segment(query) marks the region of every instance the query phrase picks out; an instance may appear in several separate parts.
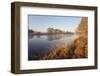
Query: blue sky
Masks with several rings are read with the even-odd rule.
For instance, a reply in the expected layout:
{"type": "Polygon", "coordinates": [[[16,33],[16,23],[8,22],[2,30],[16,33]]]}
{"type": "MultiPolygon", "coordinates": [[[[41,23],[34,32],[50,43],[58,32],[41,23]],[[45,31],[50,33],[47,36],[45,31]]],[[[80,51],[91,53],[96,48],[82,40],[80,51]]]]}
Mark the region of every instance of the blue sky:
{"type": "Polygon", "coordinates": [[[29,24],[28,25],[30,30],[31,29],[35,31],[44,32],[48,31],[47,30],[47,28],[51,27],[52,28],[59,29],[63,31],[70,31],[74,32],[75,30],[78,26],[79,25],[82,18],[82,17],[68,16],[50,16],[36,15],[29,15],[28,17],[29,19],[29,23],[28,21],[29,24]]]}

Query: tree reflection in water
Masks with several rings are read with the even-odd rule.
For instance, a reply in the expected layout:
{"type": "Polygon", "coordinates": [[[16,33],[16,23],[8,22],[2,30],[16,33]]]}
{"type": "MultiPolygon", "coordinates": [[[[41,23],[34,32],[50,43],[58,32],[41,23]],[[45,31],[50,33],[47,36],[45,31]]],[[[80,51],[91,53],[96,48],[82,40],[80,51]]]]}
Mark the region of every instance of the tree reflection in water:
{"type": "Polygon", "coordinates": [[[53,35],[47,35],[48,39],[48,41],[56,40],[60,39],[66,35],[63,34],[57,34],[53,35]]]}
{"type": "Polygon", "coordinates": [[[28,39],[34,38],[34,35],[32,34],[28,34],[28,39]]]}
{"type": "Polygon", "coordinates": [[[49,41],[61,39],[63,37],[67,35],[65,34],[59,34],[47,35],[35,35],[29,34],[28,38],[30,39],[36,37],[37,38],[41,38],[42,36],[46,36],[47,40],[49,41]]]}
{"type": "Polygon", "coordinates": [[[41,35],[37,35],[37,38],[41,38],[41,35]]]}

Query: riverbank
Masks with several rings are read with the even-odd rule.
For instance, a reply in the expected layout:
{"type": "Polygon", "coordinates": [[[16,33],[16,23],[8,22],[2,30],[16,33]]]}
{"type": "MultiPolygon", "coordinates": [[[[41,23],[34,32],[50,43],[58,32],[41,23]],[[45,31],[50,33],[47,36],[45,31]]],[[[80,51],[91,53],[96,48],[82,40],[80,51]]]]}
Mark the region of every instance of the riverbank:
{"type": "Polygon", "coordinates": [[[59,59],[70,59],[83,58],[87,58],[87,53],[88,55],[87,50],[87,38],[85,36],[81,36],[79,37],[76,39],[75,39],[73,43],[69,44],[64,43],[62,44],[56,45],[52,47],[51,47],[50,51],[52,51],[50,53],[42,57],[40,57],[40,60],[46,60],[59,59]]]}
{"type": "Polygon", "coordinates": [[[28,35],[34,35],[32,36],[37,35],[64,35],[68,34],[73,35],[75,33],[71,32],[66,32],[68,33],[28,33],[28,35]]]}
{"type": "Polygon", "coordinates": [[[40,59],[46,60],[55,59],[65,59],[70,58],[70,54],[68,53],[70,53],[69,49],[70,47],[68,46],[71,46],[65,43],[62,44],[56,45],[52,47],[51,47],[50,51],[52,51],[47,55],[46,55],[40,59]]]}

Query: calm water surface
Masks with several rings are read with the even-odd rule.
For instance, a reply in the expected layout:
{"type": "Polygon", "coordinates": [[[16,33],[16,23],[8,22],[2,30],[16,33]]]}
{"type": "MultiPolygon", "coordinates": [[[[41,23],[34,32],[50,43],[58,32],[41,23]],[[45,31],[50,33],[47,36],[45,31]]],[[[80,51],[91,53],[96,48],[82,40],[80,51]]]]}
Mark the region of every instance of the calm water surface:
{"type": "Polygon", "coordinates": [[[72,42],[73,42],[76,37],[77,36],[68,34],[66,35],[29,35],[28,42],[28,60],[34,60],[36,56],[43,56],[49,53],[51,51],[48,49],[52,48],[50,47],[58,44],[66,43],[68,44],[72,42]]]}

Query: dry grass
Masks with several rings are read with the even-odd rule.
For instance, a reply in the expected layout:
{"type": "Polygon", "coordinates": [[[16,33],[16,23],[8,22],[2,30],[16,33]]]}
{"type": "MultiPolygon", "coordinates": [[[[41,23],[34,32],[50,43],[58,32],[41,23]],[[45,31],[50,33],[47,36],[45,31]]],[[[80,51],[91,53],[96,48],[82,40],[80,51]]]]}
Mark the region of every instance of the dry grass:
{"type": "Polygon", "coordinates": [[[68,59],[81,58],[87,58],[88,51],[87,50],[87,38],[82,36],[78,38],[77,38],[73,43],[69,45],[64,43],[65,44],[54,45],[56,46],[51,47],[50,51],[52,51],[50,53],[42,57],[39,58],[43,60],[57,59],[68,59]]]}
{"type": "Polygon", "coordinates": [[[87,58],[88,54],[88,48],[87,50],[88,46],[87,37],[83,36],[80,36],[79,38],[75,40],[73,46],[74,44],[75,50],[74,48],[74,53],[73,57],[76,58],[87,58]]]}
{"type": "Polygon", "coordinates": [[[44,59],[58,59],[69,58],[69,54],[68,45],[64,43],[65,44],[54,45],[56,46],[51,47],[50,51],[52,51],[50,53],[42,58],[42,59],[46,60],[44,59]]]}

